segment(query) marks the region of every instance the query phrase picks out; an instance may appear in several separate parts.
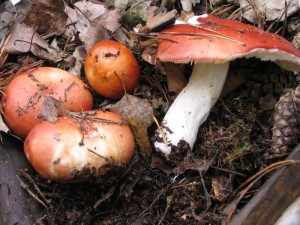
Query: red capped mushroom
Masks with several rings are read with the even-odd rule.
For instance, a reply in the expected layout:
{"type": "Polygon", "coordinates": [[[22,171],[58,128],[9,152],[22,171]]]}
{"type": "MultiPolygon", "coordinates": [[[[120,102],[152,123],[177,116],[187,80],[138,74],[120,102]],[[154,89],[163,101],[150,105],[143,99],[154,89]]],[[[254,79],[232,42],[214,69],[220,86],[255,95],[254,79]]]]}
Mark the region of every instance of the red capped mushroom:
{"type": "Polygon", "coordinates": [[[168,157],[172,150],[187,147],[187,149],[193,148],[199,127],[207,118],[211,109],[219,97],[228,71],[230,61],[235,59],[244,57],[246,58],[255,57],[264,60],[270,60],[274,62],[285,69],[296,72],[300,72],[300,53],[293,45],[283,38],[275,34],[269,33],[253,26],[242,23],[237,21],[217,18],[211,15],[204,15],[193,17],[186,23],[178,24],[166,29],[159,33],[158,40],[157,58],[163,62],[187,63],[191,62],[195,64],[188,84],[181,92],[170,107],[162,122],[161,129],[157,130],[156,135],[155,148],[159,151],[163,153],[168,157]]]}
{"type": "Polygon", "coordinates": [[[140,74],[140,68],[138,63],[136,59],[128,47],[118,42],[109,40],[105,40],[95,44],[87,55],[84,68],[87,79],[92,88],[99,94],[107,98],[120,99],[125,93],[122,84],[123,82],[126,92],[132,92],[137,85],[139,80],[140,74]]]}
{"type": "Polygon", "coordinates": [[[128,125],[124,123],[118,115],[112,112],[96,111],[90,111],[83,114],[72,117],[60,117],[56,123],[52,123],[44,121],[36,125],[29,133],[24,143],[24,150],[27,158],[35,170],[43,177],[47,179],[59,181],[69,181],[80,180],[92,177],[98,177],[104,174],[110,168],[116,166],[121,166],[128,162],[133,155],[135,146],[134,138],[128,125]]]}
{"type": "Polygon", "coordinates": [[[16,76],[9,84],[2,95],[1,106],[4,119],[7,125],[14,134],[24,140],[29,131],[35,124],[36,124],[43,120],[36,118],[40,110],[46,96],[51,96],[60,102],[64,110],[78,112],[91,109],[93,104],[93,99],[91,93],[85,86],[84,82],[79,78],[61,69],[49,67],[41,67],[27,71],[16,76]]]}

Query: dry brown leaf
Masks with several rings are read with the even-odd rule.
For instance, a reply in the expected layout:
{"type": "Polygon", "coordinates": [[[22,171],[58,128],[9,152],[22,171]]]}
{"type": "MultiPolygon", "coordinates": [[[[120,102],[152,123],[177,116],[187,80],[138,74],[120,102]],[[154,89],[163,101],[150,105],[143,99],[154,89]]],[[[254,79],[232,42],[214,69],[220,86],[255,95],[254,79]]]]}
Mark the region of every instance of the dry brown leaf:
{"type": "Polygon", "coordinates": [[[36,56],[39,58],[55,62],[58,62],[62,60],[62,59],[65,55],[65,53],[59,50],[53,49],[48,47],[47,49],[44,49],[39,46],[35,44],[34,43],[31,49],[31,52],[36,56]]]}
{"type": "Polygon", "coordinates": [[[147,99],[142,99],[132,95],[126,94],[125,94],[120,101],[113,105],[109,105],[105,108],[120,115],[123,120],[127,121],[127,118],[133,118],[137,117],[147,129],[152,123],[152,118],[153,110],[152,106],[147,99]]]}
{"type": "Polygon", "coordinates": [[[181,174],[185,172],[187,170],[192,170],[200,172],[205,171],[208,169],[211,164],[211,160],[199,158],[192,154],[188,153],[178,165],[178,166],[173,169],[173,172],[176,174],[181,174]]]}
{"type": "Polygon", "coordinates": [[[101,18],[97,18],[91,22],[90,26],[86,34],[86,38],[87,37],[84,42],[84,45],[86,52],[89,52],[90,50],[96,43],[105,39],[111,39],[111,33],[97,21],[101,18]]]}
{"type": "Polygon", "coordinates": [[[112,33],[116,31],[120,25],[119,21],[121,17],[121,15],[115,10],[108,10],[107,12],[91,21],[90,26],[87,32],[85,40],[85,48],[88,53],[92,46],[96,44],[96,43],[105,39],[111,39],[112,35],[112,33]]]}
{"type": "Polygon", "coordinates": [[[67,14],[68,18],[66,24],[66,28],[64,32],[64,36],[68,37],[66,38],[71,38],[75,35],[76,31],[76,25],[75,27],[77,20],[77,14],[75,10],[70,7],[66,5],[65,8],[65,13],[67,14]]]}
{"type": "Polygon", "coordinates": [[[217,200],[222,201],[226,199],[232,192],[233,191],[232,176],[231,176],[228,178],[224,176],[217,176],[219,177],[214,177],[212,180],[212,189],[213,187],[214,196],[217,200]]]}
{"type": "Polygon", "coordinates": [[[7,2],[2,3],[0,9],[0,40],[4,38],[6,35],[9,29],[9,26],[16,20],[15,16],[17,12],[16,7],[12,5],[9,1],[5,1],[7,2]]]}
{"type": "Polygon", "coordinates": [[[121,0],[115,0],[114,2],[114,6],[116,10],[120,12],[125,20],[134,21],[132,20],[138,21],[142,21],[140,20],[146,21],[147,17],[147,12],[150,6],[153,2],[152,0],[125,0],[127,1],[121,0]]]}
{"type": "Polygon", "coordinates": [[[108,30],[113,33],[114,32],[120,27],[120,23],[119,23],[121,16],[121,14],[115,10],[110,10],[101,16],[100,17],[99,23],[103,26],[108,30]]]}
{"type": "Polygon", "coordinates": [[[159,169],[168,175],[172,174],[173,172],[173,168],[161,157],[155,156],[157,155],[152,155],[151,160],[151,168],[154,169],[159,169]]]}
{"type": "Polygon", "coordinates": [[[105,4],[101,3],[95,3],[88,1],[82,0],[84,1],[79,1],[74,4],[75,12],[76,10],[76,15],[77,17],[75,22],[76,22],[75,26],[77,31],[79,32],[79,38],[83,41],[84,41],[88,30],[90,26],[90,22],[100,16],[107,12],[107,8],[105,4]]]}
{"type": "Polygon", "coordinates": [[[56,0],[35,0],[35,4],[33,4],[31,10],[23,22],[29,26],[37,29],[37,32],[40,34],[46,35],[50,34],[54,35],[58,35],[62,34],[65,29],[67,20],[67,15],[64,11],[64,3],[56,0]]]}
{"type": "Polygon", "coordinates": [[[175,22],[176,18],[177,11],[174,9],[170,11],[166,12],[162,11],[158,8],[153,6],[149,8],[147,16],[147,21],[146,25],[148,29],[152,31],[156,31],[162,28],[163,27],[173,24],[175,22]]]}
{"type": "Polygon", "coordinates": [[[191,170],[195,171],[200,172],[206,171],[210,166],[211,164],[211,160],[199,158],[200,157],[195,157],[195,155],[189,153],[185,156],[184,156],[182,161],[175,167],[173,167],[175,166],[170,164],[170,161],[165,159],[165,158],[153,155],[152,158],[151,164],[151,168],[156,168],[161,170],[167,174],[178,174],[176,175],[182,174],[187,170],[191,170]]]}
{"type": "Polygon", "coordinates": [[[138,145],[141,152],[146,156],[150,156],[152,150],[150,144],[149,137],[147,132],[147,128],[143,125],[139,118],[135,117],[132,118],[128,116],[127,121],[132,132],[138,145]]]}
{"type": "Polygon", "coordinates": [[[108,105],[106,108],[113,112],[117,113],[123,120],[127,121],[134,135],[135,139],[139,146],[140,150],[145,156],[149,156],[152,150],[150,145],[149,138],[147,133],[147,129],[152,123],[152,119],[153,109],[150,103],[145,99],[141,99],[132,95],[125,94],[120,101],[113,105],[108,105]]]}
{"type": "Polygon", "coordinates": [[[287,10],[287,15],[288,16],[289,16],[299,11],[300,7],[299,0],[289,0],[285,1],[271,0],[265,1],[267,0],[261,0],[251,1],[245,0],[241,0],[239,1],[242,14],[242,16],[249,21],[253,23],[258,23],[258,21],[262,18],[258,18],[258,16],[264,17],[267,21],[279,20],[282,21],[285,19],[285,10],[287,10]],[[286,8],[285,4],[287,3],[288,7],[286,8]]]}
{"type": "Polygon", "coordinates": [[[57,117],[59,116],[63,116],[64,114],[64,110],[61,102],[55,98],[51,96],[46,96],[45,94],[44,99],[44,100],[40,109],[37,115],[35,116],[38,118],[42,118],[48,121],[53,123],[57,121],[57,117]]]}
{"type": "Polygon", "coordinates": [[[56,62],[60,60],[63,56],[63,52],[53,49],[49,47],[47,41],[40,37],[40,35],[32,28],[24,24],[19,23],[15,22],[10,30],[10,35],[8,40],[4,47],[4,51],[9,54],[16,54],[25,53],[31,51],[35,55],[43,59],[44,59],[56,62]]]}
{"type": "Polygon", "coordinates": [[[68,71],[69,72],[72,74],[79,76],[80,76],[83,65],[82,63],[86,54],[85,49],[83,45],[76,47],[74,52],[73,53],[72,58],[75,58],[74,66],[73,64],[68,71]]]}
{"type": "Polygon", "coordinates": [[[6,45],[5,46],[5,51],[10,54],[17,54],[29,52],[31,50],[32,44],[36,44],[42,48],[47,49],[48,45],[47,41],[40,37],[40,35],[32,28],[24,24],[19,23],[15,22],[11,28],[10,31],[10,37],[6,45]]]}
{"type": "Polygon", "coordinates": [[[150,47],[146,47],[143,51],[141,57],[142,55],[143,60],[147,62],[152,65],[156,65],[157,61],[156,56],[157,47],[148,46],[150,47]]]}

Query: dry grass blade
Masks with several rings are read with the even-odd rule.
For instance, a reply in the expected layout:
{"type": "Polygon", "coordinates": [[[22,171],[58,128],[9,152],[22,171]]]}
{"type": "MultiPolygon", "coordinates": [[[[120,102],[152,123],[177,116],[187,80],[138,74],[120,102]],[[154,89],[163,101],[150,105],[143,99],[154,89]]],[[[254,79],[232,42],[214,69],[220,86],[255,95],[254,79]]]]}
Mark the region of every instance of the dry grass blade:
{"type": "Polygon", "coordinates": [[[257,173],[252,176],[242,183],[235,191],[235,193],[239,192],[242,188],[254,180],[262,175],[266,174],[267,173],[271,172],[276,169],[281,168],[285,166],[291,165],[293,164],[300,163],[299,161],[295,160],[284,160],[272,164],[261,170],[257,173]]]}
{"type": "Polygon", "coordinates": [[[229,13],[228,19],[231,18],[236,18],[239,14],[241,10],[237,3],[231,3],[233,4],[226,5],[219,7],[211,12],[210,14],[213,15],[217,16],[226,15],[224,14],[229,13]],[[234,10],[233,12],[231,11],[234,10]]]}
{"type": "Polygon", "coordinates": [[[1,72],[0,73],[0,92],[2,92],[14,77],[21,73],[26,72],[26,71],[40,67],[45,62],[42,60],[37,61],[33,63],[30,63],[29,61],[29,57],[27,57],[24,61],[20,68],[19,66],[14,65],[11,67],[1,72]]]}
{"type": "Polygon", "coordinates": [[[5,62],[6,59],[8,55],[5,51],[5,47],[9,40],[10,36],[10,34],[9,34],[4,38],[3,38],[0,44],[0,68],[2,67],[5,62]]]}

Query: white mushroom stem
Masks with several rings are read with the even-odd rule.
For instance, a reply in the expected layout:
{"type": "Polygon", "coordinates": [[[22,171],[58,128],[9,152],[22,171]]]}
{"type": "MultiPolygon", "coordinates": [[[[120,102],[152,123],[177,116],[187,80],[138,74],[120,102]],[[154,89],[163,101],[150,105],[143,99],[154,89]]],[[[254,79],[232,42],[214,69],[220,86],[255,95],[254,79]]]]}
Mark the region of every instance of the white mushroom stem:
{"type": "Polygon", "coordinates": [[[200,3],[200,0],[182,0],[180,1],[181,3],[182,9],[185,11],[191,11],[193,7],[196,3],[200,3]]]}
{"type": "Polygon", "coordinates": [[[218,99],[222,90],[227,74],[229,66],[229,62],[220,64],[210,63],[201,63],[195,64],[188,84],[180,93],[175,100],[167,112],[163,120],[160,128],[156,132],[156,140],[154,144],[156,150],[162,152],[166,157],[170,154],[173,147],[177,147],[179,142],[182,141],[186,142],[189,146],[192,149],[196,140],[198,130],[201,124],[206,121],[211,109],[218,99]]]}

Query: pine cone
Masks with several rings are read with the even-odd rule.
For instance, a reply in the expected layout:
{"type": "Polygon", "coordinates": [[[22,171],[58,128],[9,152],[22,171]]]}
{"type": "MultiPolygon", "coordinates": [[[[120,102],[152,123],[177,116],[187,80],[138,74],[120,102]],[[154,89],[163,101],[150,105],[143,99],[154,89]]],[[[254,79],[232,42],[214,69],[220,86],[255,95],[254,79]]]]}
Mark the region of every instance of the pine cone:
{"type": "Polygon", "coordinates": [[[288,92],[281,97],[275,108],[274,117],[274,125],[272,129],[273,133],[272,138],[272,153],[286,153],[290,147],[298,143],[298,137],[300,133],[299,125],[300,117],[300,84],[296,89],[288,92]]]}

